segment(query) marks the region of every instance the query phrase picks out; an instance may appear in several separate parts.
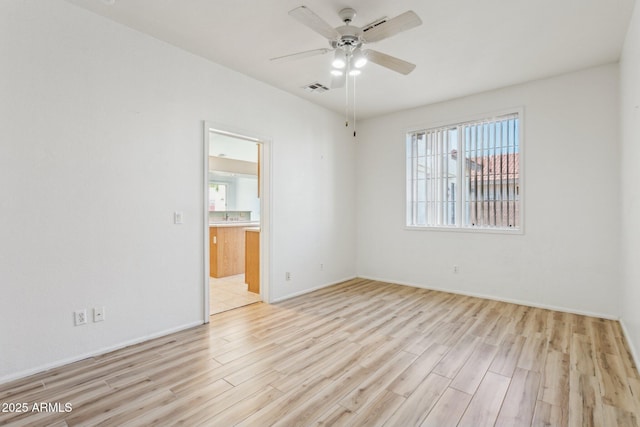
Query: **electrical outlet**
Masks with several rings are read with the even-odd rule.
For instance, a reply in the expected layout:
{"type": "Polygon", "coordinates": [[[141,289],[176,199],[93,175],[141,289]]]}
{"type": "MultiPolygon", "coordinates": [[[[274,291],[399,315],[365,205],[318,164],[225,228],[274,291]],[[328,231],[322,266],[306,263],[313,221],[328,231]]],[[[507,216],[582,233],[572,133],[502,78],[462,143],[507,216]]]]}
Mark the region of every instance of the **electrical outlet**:
{"type": "Polygon", "coordinates": [[[80,310],[76,310],[74,313],[74,320],[75,326],[78,326],[83,325],[87,323],[87,311],[86,309],[82,309],[80,310]]]}
{"type": "Polygon", "coordinates": [[[285,275],[285,279],[286,281],[290,281],[291,279],[291,274],[290,272],[286,272],[285,275]]]}
{"type": "Polygon", "coordinates": [[[324,269],[324,265],[322,262],[320,265],[320,270],[323,271],[324,269]]]}
{"type": "Polygon", "coordinates": [[[455,274],[459,273],[459,267],[458,265],[454,265],[453,268],[453,273],[455,274]]]}
{"type": "Polygon", "coordinates": [[[105,320],[105,311],[104,307],[95,307],[93,310],[93,321],[96,322],[100,322],[105,320]]]}

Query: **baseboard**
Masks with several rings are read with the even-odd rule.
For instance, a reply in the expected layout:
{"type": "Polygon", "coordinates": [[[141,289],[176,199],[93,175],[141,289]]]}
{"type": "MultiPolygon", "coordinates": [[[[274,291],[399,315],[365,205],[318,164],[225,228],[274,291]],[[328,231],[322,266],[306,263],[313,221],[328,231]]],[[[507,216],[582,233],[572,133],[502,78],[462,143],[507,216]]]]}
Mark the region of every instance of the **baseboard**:
{"type": "Polygon", "coordinates": [[[394,284],[444,292],[455,294],[468,296],[510,303],[526,306],[551,310],[575,314],[612,320],[619,320],[619,317],[614,315],[587,311],[558,306],[543,304],[522,300],[506,298],[502,298],[497,296],[450,289],[427,286],[420,284],[401,282],[380,278],[364,276],[357,276],[360,278],[394,284]]]}
{"type": "Polygon", "coordinates": [[[311,288],[301,291],[285,295],[285,296],[277,298],[272,300],[271,303],[275,303],[287,300],[292,298],[310,293],[318,290],[338,284],[346,281],[351,280],[358,278],[358,276],[352,276],[346,278],[340,279],[337,281],[324,284],[311,288]]]}
{"type": "Polygon", "coordinates": [[[101,348],[97,350],[68,358],[63,359],[13,374],[2,377],[0,377],[0,384],[6,383],[56,368],[92,357],[101,355],[133,345],[141,343],[153,339],[161,337],[197,326],[202,325],[203,321],[199,321],[186,324],[173,328],[127,341],[111,346],[101,348]]]}
{"type": "Polygon", "coordinates": [[[626,341],[628,345],[635,365],[638,370],[640,370],[640,361],[639,354],[635,348],[633,340],[631,339],[631,335],[628,330],[625,323],[623,318],[620,318],[619,321],[622,330],[626,341]]]}

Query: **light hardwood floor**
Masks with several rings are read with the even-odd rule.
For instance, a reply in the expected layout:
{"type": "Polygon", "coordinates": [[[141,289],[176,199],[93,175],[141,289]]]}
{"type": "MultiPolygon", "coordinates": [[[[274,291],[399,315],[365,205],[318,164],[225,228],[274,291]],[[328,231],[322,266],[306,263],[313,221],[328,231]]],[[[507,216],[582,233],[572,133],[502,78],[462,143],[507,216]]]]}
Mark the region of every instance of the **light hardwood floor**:
{"type": "Polygon", "coordinates": [[[0,423],[22,425],[105,425],[308,426],[538,426],[638,426],[640,418],[640,378],[617,322],[433,291],[357,279],[273,305],[258,303],[211,317],[211,323],[0,386],[0,402],[22,402],[72,403],[71,413],[0,414],[0,423]]]}

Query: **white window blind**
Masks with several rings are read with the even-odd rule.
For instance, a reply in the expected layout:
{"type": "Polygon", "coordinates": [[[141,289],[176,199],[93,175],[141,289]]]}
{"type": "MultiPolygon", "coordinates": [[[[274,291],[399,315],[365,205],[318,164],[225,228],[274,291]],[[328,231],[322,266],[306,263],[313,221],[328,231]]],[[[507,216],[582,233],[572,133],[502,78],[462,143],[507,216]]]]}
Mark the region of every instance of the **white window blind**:
{"type": "Polygon", "coordinates": [[[521,226],[520,197],[520,128],[518,112],[506,115],[411,132],[407,136],[407,226],[519,230],[521,226]]]}

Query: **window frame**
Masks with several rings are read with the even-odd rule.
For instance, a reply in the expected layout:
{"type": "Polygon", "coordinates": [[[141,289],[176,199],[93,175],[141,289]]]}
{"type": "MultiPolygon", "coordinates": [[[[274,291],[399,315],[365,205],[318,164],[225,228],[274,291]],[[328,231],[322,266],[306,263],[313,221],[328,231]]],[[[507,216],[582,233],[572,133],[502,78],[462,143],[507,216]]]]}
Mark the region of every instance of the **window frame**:
{"type": "MultiPolygon", "coordinates": [[[[405,230],[418,231],[444,231],[497,234],[522,235],[525,230],[525,202],[526,198],[525,191],[525,146],[524,139],[525,117],[523,107],[515,107],[502,110],[476,114],[460,118],[429,123],[415,126],[405,129],[404,138],[403,159],[405,172],[404,223],[405,230]],[[465,226],[462,222],[462,209],[456,217],[456,225],[414,225],[409,223],[411,204],[413,200],[409,198],[412,193],[411,183],[409,178],[410,170],[408,159],[408,142],[414,133],[449,127],[457,127],[473,122],[499,119],[500,117],[514,114],[518,115],[518,143],[519,163],[518,176],[519,228],[500,228],[477,226],[465,226]]],[[[463,197],[458,197],[457,203],[461,206],[464,202],[463,197]]],[[[463,143],[461,138],[458,143],[463,143]]]]}

